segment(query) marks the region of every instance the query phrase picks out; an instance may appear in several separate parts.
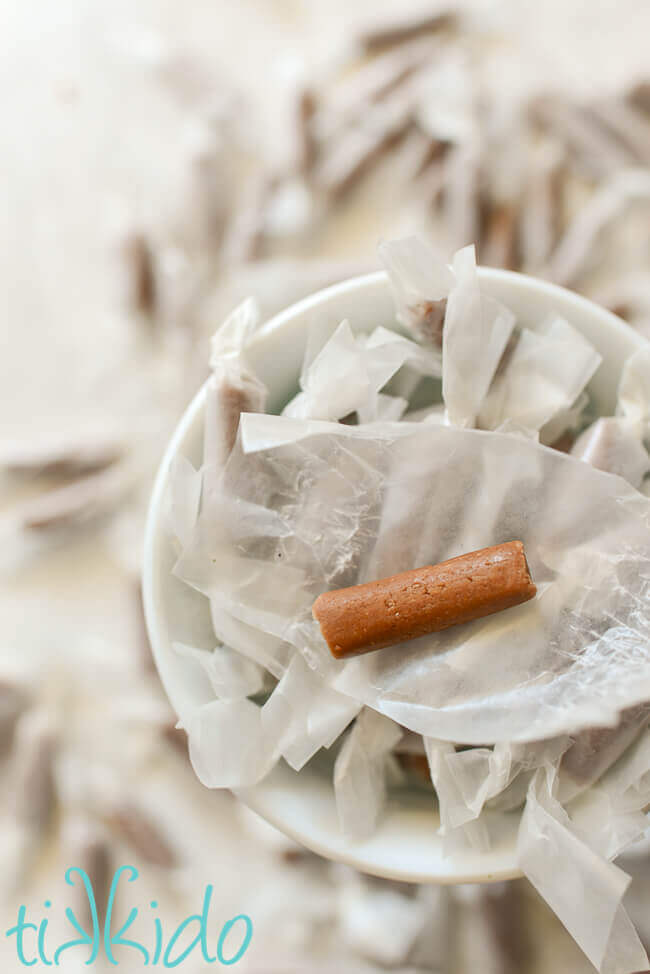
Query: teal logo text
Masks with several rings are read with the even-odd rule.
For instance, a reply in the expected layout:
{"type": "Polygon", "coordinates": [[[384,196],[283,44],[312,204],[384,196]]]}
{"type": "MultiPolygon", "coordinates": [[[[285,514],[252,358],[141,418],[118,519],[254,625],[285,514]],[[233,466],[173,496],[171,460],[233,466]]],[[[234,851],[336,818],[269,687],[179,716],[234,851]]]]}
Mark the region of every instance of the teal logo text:
{"type": "MultiPolygon", "coordinates": [[[[153,899],[147,907],[153,919],[153,930],[146,943],[127,934],[141,911],[133,906],[119,929],[114,929],[114,901],[120,882],[134,883],[140,874],[134,866],[124,865],[116,870],[111,883],[104,922],[100,924],[94,890],[86,871],[76,867],[69,868],[64,875],[69,886],[82,885],[89,905],[91,930],[84,929],[71,908],[65,908],[65,915],[76,935],[58,946],[49,945],[47,935],[48,920],[47,915],[36,924],[29,919],[26,905],[19,906],[16,922],[6,933],[7,938],[15,938],[17,956],[20,963],[28,968],[36,965],[59,966],[62,958],[72,951],[85,952],[85,965],[91,965],[101,953],[114,966],[125,960],[131,968],[137,957],[143,966],[179,967],[190,955],[200,954],[205,963],[232,966],[244,956],[252,939],[253,925],[249,916],[243,913],[229,919],[217,930],[210,932],[209,913],[214,886],[208,884],[205,889],[201,912],[188,916],[166,937],[160,916],[153,914],[159,904],[153,899]]],[[[53,904],[47,899],[43,905],[48,911],[53,904]]]]}

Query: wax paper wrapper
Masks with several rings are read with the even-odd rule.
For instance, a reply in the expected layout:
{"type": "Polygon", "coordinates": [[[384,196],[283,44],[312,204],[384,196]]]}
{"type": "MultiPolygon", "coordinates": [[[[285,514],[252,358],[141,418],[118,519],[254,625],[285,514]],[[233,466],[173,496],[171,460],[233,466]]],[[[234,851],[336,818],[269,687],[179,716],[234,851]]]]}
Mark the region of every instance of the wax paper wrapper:
{"type": "Polygon", "coordinates": [[[182,721],[188,735],[190,760],[199,780],[208,788],[236,788],[254,785],[267,775],[279,757],[274,741],[270,741],[265,734],[262,723],[260,706],[247,698],[228,700],[216,699],[195,709],[182,721]]]}
{"type": "Polygon", "coordinates": [[[535,331],[523,328],[508,353],[480,410],[479,425],[484,429],[496,429],[506,422],[534,431],[539,430],[559,413],[569,410],[599,366],[602,359],[591,344],[565,320],[558,316],[539,323],[535,331]]]}
{"type": "Polygon", "coordinates": [[[443,325],[449,293],[455,281],[453,272],[435,253],[423,239],[412,237],[397,241],[383,242],[379,245],[378,254],[388,274],[395,301],[397,320],[420,341],[441,350],[443,325]]]}
{"type": "Polygon", "coordinates": [[[184,456],[180,454],[173,459],[170,469],[170,487],[166,501],[167,505],[166,516],[167,527],[179,551],[190,542],[194,532],[199,514],[202,486],[202,474],[200,470],[196,470],[190,461],[184,456]]]}
{"type": "Polygon", "coordinates": [[[567,322],[558,317],[539,322],[535,330],[527,328],[515,330],[515,318],[510,310],[482,291],[476,267],[475,251],[472,246],[458,250],[449,268],[423,241],[414,237],[380,245],[379,253],[388,272],[395,299],[397,318],[421,340],[441,349],[443,392],[449,422],[462,427],[479,426],[484,429],[497,429],[505,423],[535,433],[552,420],[570,411],[602,359],[591,344],[567,322]],[[430,323],[435,313],[436,329],[430,323]]]}
{"type": "Polygon", "coordinates": [[[523,804],[532,775],[537,768],[549,764],[556,765],[560,757],[570,744],[570,738],[564,736],[548,741],[520,744],[500,743],[491,748],[471,748],[458,751],[448,742],[425,739],[426,752],[438,800],[441,824],[439,832],[445,837],[445,848],[451,850],[455,847],[467,845],[481,850],[490,849],[490,836],[481,815],[484,807],[498,795],[501,803],[500,810],[510,810],[523,804]],[[516,781],[518,786],[516,790],[511,787],[516,781]]]}
{"type": "Polygon", "coordinates": [[[249,411],[264,411],[266,399],[266,388],[247,365],[244,349],[252,337],[260,322],[259,310],[254,299],[249,298],[234,310],[226,319],[212,338],[210,360],[211,376],[207,384],[204,417],[204,453],[205,485],[209,489],[229,455],[236,438],[241,413],[249,411]]]}
{"type": "Polygon", "coordinates": [[[462,795],[459,782],[455,779],[449,763],[455,753],[455,747],[449,742],[425,738],[426,753],[432,780],[437,795],[441,822],[439,832],[445,837],[444,848],[446,854],[452,853],[454,849],[466,845],[481,850],[489,849],[490,843],[485,824],[470,812],[466,814],[467,804],[462,795]]]}
{"type": "Polygon", "coordinates": [[[629,710],[617,729],[583,732],[574,743],[569,737],[533,744],[502,745],[458,751],[448,742],[425,740],[426,748],[439,803],[444,848],[449,851],[469,845],[481,850],[489,847],[489,833],[479,811],[487,797],[514,779],[526,781],[525,805],[518,836],[518,865],[544,897],[597,968],[603,972],[632,972],[648,966],[645,953],[621,903],[630,878],[610,862],[627,846],[646,832],[648,820],[643,812],[650,799],[650,732],[641,729],[648,720],[648,706],[629,710]],[[582,771],[591,786],[573,801],[561,782],[574,782],[582,771]],[[587,906],[583,890],[589,890],[587,906]]]}
{"type": "MultiPolygon", "coordinates": [[[[610,836],[624,818],[649,800],[647,741],[643,739],[641,753],[637,752],[619,769],[617,765],[604,781],[600,814],[567,813],[554,795],[555,771],[551,767],[538,771],[531,783],[519,831],[518,844],[518,861],[521,869],[559,917],[595,967],[603,974],[620,974],[648,969],[648,957],[622,905],[622,900],[631,878],[608,860],[600,838],[603,832],[610,836]]],[[[638,816],[635,838],[646,825],[645,816],[638,816]]]]}
{"type": "Polygon", "coordinates": [[[571,454],[597,468],[620,476],[633,486],[639,488],[650,469],[650,458],[643,442],[643,427],[639,421],[618,417],[601,417],[579,435],[571,449],[571,454]]]}
{"type": "Polygon", "coordinates": [[[175,569],[179,576],[218,601],[232,617],[295,648],[324,683],[427,737],[469,744],[537,741],[597,725],[615,725],[621,710],[650,698],[650,651],[647,613],[650,524],[650,502],[620,479],[520,436],[460,429],[436,424],[386,423],[357,427],[280,417],[243,415],[241,435],[223,475],[220,495],[201,515],[230,535],[210,542],[210,531],[198,522],[194,545],[187,546],[175,569]],[[514,538],[522,539],[539,593],[533,601],[492,617],[341,663],[333,660],[311,616],[311,604],[321,591],[396,571],[431,563],[514,538]],[[233,519],[231,513],[235,501],[255,516],[233,519]],[[380,573],[373,553],[378,545],[384,551],[380,573]]]}
{"type": "MultiPolygon", "coordinates": [[[[523,807],[532,777],[539,767],[551,767],[557,770],[557,798],[563,805],[583,794],[617,762],[647,726],[650,719],[650,705],[643,704],[624,711],[617,727],[588,729],[571,737],[565,735],[545,741],[526,743],[498,743],[493,748],[475,747],[457,750],[450,743],[428,739],[424,742],[438,799],[441,822],[440,833],[446,837],[446,846],[471,845],[482,849],[490,847],[490,839],[481,817],[484,806],[504,812],[523,807]]],[[[413,735],[412,748],[420,740],[413,735]]],[[[405,745],[402,740],[399,744],[400,751],[405,745]]]]}
{"type": "Polygon", "coordinates": [[[515,322],[513,313],[489,296],[481,293],[477,274],[474,247],[467,247],[454,256],[453,265],[456,281],[449,295],[443,330],[443,394],[449,421],[459,426],[474,426],[479,411],[505,350],[515,322]]]}
{"type": "Polygon", "coordinates": [[[646,446],[649,431],[650,413],[650,352],[643,348],[630,356],[624,364],[618,390],[617,416],[600,417],[580,434],[571,447],[571,454],[602,470],[619,475],[639,489],[650,470],[650,458],[646,446]]]}
{"type": "Polygon", "coordinates": [[[199,661],[206,671],[217,699],[194,709],[182,719],[188,734],[190,758],[196,774],[205,785],[212,788],[241,788],[253,785],[264,778],[281,757],[298,772],[316,752],[333,744],[360,710],[360,704],[323,684],[298,654],[294,657],[263,706],[244,695],[258,693],[267,687],[259,667],[242,657],[239,666],[235,665],[230,650],[223,646],[212,653],[176,644],[176,651],[193,658],[202,653],[199,661]]]}
{"type": "Polygon", "coordinates": [[[575,402],[571,406],[556,413],[554,417],[545,424],[540,431],[539,436],[540,442],[556,448],[562,448],[561,442],[558,443],[565,434],[570,434],[569,444],[571,444],[577,435],[587,423],[586,415],[590,404],[587,392],[582,392],[575,402]]]}
{"type": "Polygon", "coordinates": [[[613,727],[596,727],[585,730],[573,736],[569,747],[564,751],[558,770],[557,797],[563,804],[581,794],[605,774],[642,732],[650,720],[650,704],[641,704],[624,710],[617,725],[613,727]]]}
{"type": "Polygon", "coordinates": [[[368,336],[355,337],[348,322],[344,320],[315,355],[316,338],[312,332],[308,345],[306,361],[300,380],[301,392],[287,404],[282,414],[296,418],[309,419],[340,420],[356,412],[360,422],[368,422],[380,419],[400,419],[408,403],[401,397],[392,397],[380,392],[403,367],[407,367],[415,376],[438,376],[440,372],[439,358],[433,350],[419,345],[383,327],[378,327],[368,336]]]}
{"type": "Polygon", "coordinates": [[[440,260],[424,241],[414,237],[379,245],[379,253],[388,273],[395,300],[397,319],[424,344],[440,350],[443,391],[449,421],[460,426],[472,426],[504,352],[515,322],[514,314],[490,297],[481,293],[477,272],[474,246],[467,247],[457,252],[450,267],[440,260]]]}
{"type": "Polygon", "coordinates": [[[216,697],[225,700],[235,700],[257,695],[268,688],[265,670],[258,664],[226,646],[217,646],[211,651],[189,646],[178,642],[173,644],[176,652],[199,665],[207,677],[216,697]]]}
{"type": "Polygon", "coordinates": [[[299,771],[321,747],[330,747],[358,712],[361,706],[350,697],[340,694],[323,684],[300,656],[296,654],[291,661],[285,673],[261,711],[262,726],[267,740],[274,740],[276,750],[294,770],[299,771]]]}
{"type": "Polygon", "coordinates": [[[391,752],[404,734],[400,726],[371,709],[363,708],[351,731],[344,741],[336,761],[334,772],[334,784],[338,815],[343,833],[359,839],[373,833],[385,804],[387,761],[391,752]]]}
{"type": "Polygon", "coordinates": [[[649,433],[648,425],[650,421],[650,349],[642,348],[628,358],[623,369],[618,391],[618,412],[629,420],[640,422],[643,426],[645,435],[649,433]]]}

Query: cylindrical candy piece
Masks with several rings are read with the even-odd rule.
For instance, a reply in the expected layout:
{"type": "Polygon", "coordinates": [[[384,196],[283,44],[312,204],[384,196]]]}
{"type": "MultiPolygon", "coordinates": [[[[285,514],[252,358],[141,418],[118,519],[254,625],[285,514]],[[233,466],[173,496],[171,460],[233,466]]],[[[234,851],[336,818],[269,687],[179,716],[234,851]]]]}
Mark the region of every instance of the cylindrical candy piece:
{"type": "Polygon", "coordinates": [[[465,554],[436,565],[412,570],[376,581],[324,593],[316,599],[312,611],[333,656],[339,659],[375,650],[480,618],[527,601],[536,595],[536,587],[532,580],[521,541],[513,541],[465,554]]]}

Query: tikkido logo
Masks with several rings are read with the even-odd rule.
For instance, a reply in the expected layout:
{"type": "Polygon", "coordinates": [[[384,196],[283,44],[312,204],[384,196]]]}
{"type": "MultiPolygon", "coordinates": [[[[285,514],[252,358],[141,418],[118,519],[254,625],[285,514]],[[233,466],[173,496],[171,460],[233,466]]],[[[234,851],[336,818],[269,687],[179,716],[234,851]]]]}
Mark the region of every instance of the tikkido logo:
{"type": "MultiPolygon", "coordinates": [[[[89,950],[84,965],[90,965],[96,961],[102,951],[109,962],[117,967],[124,959],[131,971],[133,961],[139,953],[142,966],[177,967],[199,948],[205,964],[234,965],[244,956],[252,939],[253,925],[249,915],[240,914],[224,923],[219,933],[214,954],[210,953],[208,941],[208,917],[214,886],[206,885],[201,913],[193,914],[184,919],[166,940],[160,916],[153,916],[153,934],[145,942],[125,937],[140,912],[137,907],[131,907],[126,920],[117,931],[112,929],[115,896],[121,877],[131,884],[139,877],[138,869],[129,865],[122,865],[114,874],[107,903],[104,924],[100,926],[95,895],[91,881],[85,871],[76,867],[68,868],[65,874],[65,882],[72,887],[82,883],[88,902],[92,931],[86,932],[70,907],[65,908],[65,916],[78,935],[54,948],[47,943],[48,917],[44,917],[38,924],[28,921],[26,906],[19,906],[16,924],[6,931],[7,938],[16,937],[16,951],[19,962],[28,968],[35,965],[60,966],[62,956],[75,948],[89,950]],[[189,943],[184,935],[193,926],[197,932],[189,943]],[[116,958],[114,951],[116,947],[120,949],[116,958]]],[[[155,911],[158,905],[153,899],[149,904],[149,911],[155,911]]],[[[47,899],[43,905],[49,910],[53,904],[47,899]]]]}

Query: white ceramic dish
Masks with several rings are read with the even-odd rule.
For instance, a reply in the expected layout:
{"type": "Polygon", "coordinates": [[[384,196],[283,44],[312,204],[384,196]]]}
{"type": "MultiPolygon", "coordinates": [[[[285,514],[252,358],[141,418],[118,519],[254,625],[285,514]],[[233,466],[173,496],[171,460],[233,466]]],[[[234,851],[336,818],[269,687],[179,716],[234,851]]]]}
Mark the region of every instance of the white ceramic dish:
{"type": "MultiPolygon", "coordinates": [[[[518,876],[515,851],[518,814],[514,813],[490,853],[467,851],[448,859],[443,855],[436,814],[429,796],[413,792],[391,802],[375,836],[363,842],[350,842],[340,836],[331,780],[310,765],[298,774],[281,762],[264,782],[238,794],[242,801],[273,825],[317,853],[383,877],[415,882],[458,883],[490,881],[518,876]]],[[[163,458],[152,495],[146,533],[143,584],[146,618],[156,664],[172,706],[179,715],[211,697],[198,666],[173,652],[173,640],[212,649],[214,642],[207,601],[171,575],[174,554],[164,529],[162,511],[171,459],[180,451],[197,465],[201,461],[204,390],[200,390],[182,417],[163,458]]],[[[269,389],[269,411],[278,411],[296,390],[309,323],[323,316],[337,322],[347,317],[356,331],[367,331],[378,325],[394,327],[394,310],[386,275],[379,272],[340,283],[301,301],[268,321],[259,331],[249,352],[252,364],[269,389]]],[[[599,349],[604,361],[590,386],[599,413],[611,413],[615,405],[617,384],[624,360],[646,341],[615,316],[567,290],[525,276],[497,270],[480,269],[483,289],[511,307],[520,322],[532,327],[551,311],[562,314],[599,349]]]]}

